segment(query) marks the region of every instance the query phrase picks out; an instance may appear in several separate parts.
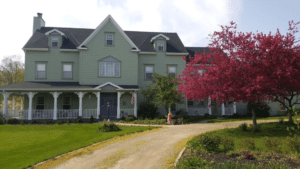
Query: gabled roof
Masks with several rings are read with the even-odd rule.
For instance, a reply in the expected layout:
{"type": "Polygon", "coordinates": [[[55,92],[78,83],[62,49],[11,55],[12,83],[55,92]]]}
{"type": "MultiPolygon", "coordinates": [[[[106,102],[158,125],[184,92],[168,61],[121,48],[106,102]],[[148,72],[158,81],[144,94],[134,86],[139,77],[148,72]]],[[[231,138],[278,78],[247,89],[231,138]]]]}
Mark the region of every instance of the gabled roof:
{"type": "Polygon", "coordinates": [[[170,40],[170,38],[162,34],[159,34],[155,36],[150,40],[151,43],[156,39],[161,36],[167,40],[170,40]]]}
{"type": "MultiPolygon", "coordinates": [[[[69,49],[73,50],[80,46],[85,47],[84,44],[88,42],[87,39],[92,36],[93,33],[96,32],[96,29],[72,28],[52,27],[42,27],[36,31],[28,41],[22,49],[31,48],[48,48],[48,38],[45,33],[55,30],[59,31],[65,35],[63,38],[63,43],[60,49],[69,49]]],[[[177,33],[161,32],[152,32],[130,31],[123,31],[124,33],[123,37],[126,35],[132,43],[136,46],[136,48],[143,52],[156,52],[153,45],[150,41],[154,37],[161,34],[171,39],[167,41],[167,52],[174,53],[188,53],[179,37],[177,33]]],[[[102,25],[100,24],[97,29],[102,25]]]]}
{"type": "Polygon", "coordinates": [[[52,30],[45,33],[46,37],[47,36],[52,33],[55,32],[59,33],[61,36],[65,36],[66,35],[62,32],[56,29],[52,29],[52,30]]]}
{"type": "Polygon", "coordinates": [[[139,51],[138,47],[132,42],[130,38],[126,35],[122,29],[112,17],[111,15],[108,15],[96,29],[82,42],[78,48],[82,48],[81,47],[86,45],[95,35],[97,35],[98,32],[105,26],[107,22],[111,21],[113,25],[117,28],[122,35],[129,43],[132,47],[133,48],[134,48],[139,51]]]}

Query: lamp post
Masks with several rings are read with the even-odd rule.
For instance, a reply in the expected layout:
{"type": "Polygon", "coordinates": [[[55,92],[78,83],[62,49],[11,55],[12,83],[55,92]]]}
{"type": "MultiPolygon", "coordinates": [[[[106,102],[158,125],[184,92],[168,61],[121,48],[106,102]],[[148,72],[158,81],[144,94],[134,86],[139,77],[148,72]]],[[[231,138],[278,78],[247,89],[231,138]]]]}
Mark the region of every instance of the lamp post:
{"type": "Polygon", "coordinates": [[[109,108],[110,104],[108,100],[107,105],[107,109],[108,117],[108,121],[110,121],[109,118],[109,108]]]}

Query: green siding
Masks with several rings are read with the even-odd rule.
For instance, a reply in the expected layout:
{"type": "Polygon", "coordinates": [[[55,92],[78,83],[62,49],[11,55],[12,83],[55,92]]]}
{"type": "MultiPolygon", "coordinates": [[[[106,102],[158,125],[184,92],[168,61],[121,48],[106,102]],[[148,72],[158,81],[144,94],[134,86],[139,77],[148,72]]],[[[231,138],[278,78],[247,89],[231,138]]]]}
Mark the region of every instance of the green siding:
{"type": "Polygon", "coordinates": [[[26,51],[25,60],[25,81],[73,81],[78,82],[79,80],[79,68],[78,70],[79,62],[79,53],[71,52],[61,52],[60,49],[56,48],[49,48],[49,51],[45,52],[35,51],[26,51]],[[62,62],[72,62],[74,67],[73,70],[74,70],[73,75],[73,79],[62,79],[62,62]],[[46,61],[47,62],[46,73],[46,79],[37,79],[35,78],[36,72],[36,62],[44,62],[46,61]]]}
{"type": "Polygon", "coordinates": [[[138,85],[138,57],[137,53],[131,52],[131,46],[129,43],[122,35],[113,24],[109,21],[86,45],[88,49],[80,52],[80,78],[79,80],[80,84],[87,84],[100,85],[107,82],[111,82],[117,85],[138,85]],[[120,77],[99,77],[99,61],[107,56],[111,56],[120,61],[120,77]],[[114,32],[114,39],[113,46],[106,45],[105,36],[109,31],[109,33],[114,32]]]}

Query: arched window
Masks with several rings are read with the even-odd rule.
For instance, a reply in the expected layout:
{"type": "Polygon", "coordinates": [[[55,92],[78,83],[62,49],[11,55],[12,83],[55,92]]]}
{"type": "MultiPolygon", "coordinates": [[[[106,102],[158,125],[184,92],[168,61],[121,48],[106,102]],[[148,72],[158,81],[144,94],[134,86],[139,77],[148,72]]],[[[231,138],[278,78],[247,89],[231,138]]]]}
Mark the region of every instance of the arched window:
{"type": "Polygon", "coordinates": [[[108,57],[107,57],[99,61],[99,76],[102,77],[120,77],[120,61],[110,56],[108,57]]]}

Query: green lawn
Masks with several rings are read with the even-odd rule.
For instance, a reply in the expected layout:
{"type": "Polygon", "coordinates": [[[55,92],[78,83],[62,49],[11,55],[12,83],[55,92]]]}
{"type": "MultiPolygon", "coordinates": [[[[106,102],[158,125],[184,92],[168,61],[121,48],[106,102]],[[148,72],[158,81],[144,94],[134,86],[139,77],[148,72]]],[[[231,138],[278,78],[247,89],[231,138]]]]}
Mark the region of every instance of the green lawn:
{"type": "Polygon", "coordinates": [[[9,168],[23,168],[31,165],[73,150],[90,145],[94,143],[109,139],[113,137],[150,129],[154,127],[127,127],[119,126],[122,130],[118,132],[102,133],[98,133],[96,132],[100,124],[74,124],[68,125],[0,125],[0,135],[1,139],[0,144],[0,169],[9,168]]]}
{"type": "MultiPolygon", "coordinates": [[[[214,119],[207,122],[209,123],[213,123],[226,122],[230,122],[239,121],[250,120],[248,121],[252,120],[252,117],[247,117],[243,118],[232,118],[218,119],[214,119]]],[[[257,118],[257,120],[275,120],[281,118],[288,119],[288,116],[276,116],[274,117],[269,117],[261,118],[257,118]]]]}
{"type": "Polygon", "coordinates": [[[268,151],[264,146],[262,141],[264,137],[275,137],[279,138],[282,142],[283,143],[282,147],[283,153],[287,153],[287,154],[291,153],[289,149],[286,145],[285,140],[287,136],[290,136],[287,130],[287,127],[292,125],[287,123],[281,124],[279,122],[275,122],[271,123],[264,123],[260,124],[261,126],[261,132],[250,132],[249,128],[248,131],[243,131],[239,128],[227,129],[217,130],[219,131],[208,132],[214,135],[222,136],[226,136],[233,137],[235,140],[235,150],[241,149],[240,148],[241,140],[246,137],[251,138],[255,140],[255,145],[258,151],[268,151]]]}

